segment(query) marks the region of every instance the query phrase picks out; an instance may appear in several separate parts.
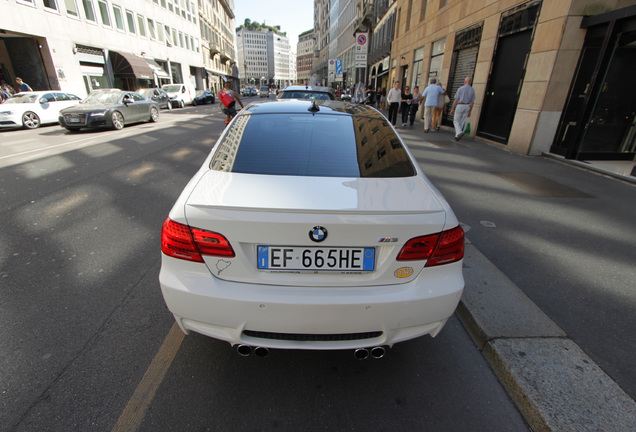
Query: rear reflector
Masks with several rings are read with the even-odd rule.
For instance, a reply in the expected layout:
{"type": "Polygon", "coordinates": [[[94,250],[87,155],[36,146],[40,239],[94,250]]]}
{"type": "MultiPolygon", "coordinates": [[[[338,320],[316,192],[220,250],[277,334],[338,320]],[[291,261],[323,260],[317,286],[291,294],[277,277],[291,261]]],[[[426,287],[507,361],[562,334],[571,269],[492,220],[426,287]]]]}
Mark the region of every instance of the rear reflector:
{"type": "Polygon", "coordinates": [[[213,232],[190,227],[186,225],[178,223],[167,218],[163,225],[161,247],[163,253],[169,256],[181,259],[198,262],[203,262],[203,255],[227,257],[234,257],[235,253],[228,241],[223,235],[213,232]]]}
{"type": "Polygon", "coordinates": [[[454,228],[441,233],[418,237],[408,240],[398,255],[396,259],[398,261],[427,260],[426,267],[428,267],[456,262],[462,259],[464,254],[464,232],[460,225],[454,228]]]}

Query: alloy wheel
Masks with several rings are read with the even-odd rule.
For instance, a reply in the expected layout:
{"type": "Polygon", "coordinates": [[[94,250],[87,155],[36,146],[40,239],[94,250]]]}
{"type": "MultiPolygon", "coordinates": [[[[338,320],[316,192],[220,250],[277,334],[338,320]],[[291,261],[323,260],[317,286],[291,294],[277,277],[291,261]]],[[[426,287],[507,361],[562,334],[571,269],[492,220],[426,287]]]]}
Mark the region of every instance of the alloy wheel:
{"type": "Polygon", "coordinates": [[[34,129],[40,126],[40,120],[38,116],[33,112],[28,111],[23,114],[22,118],[22,122],[25,128],[32,129],[34,129]]]}
{"type": "Polygon", "coordinates": [[[117,111],[113,112],[112,117],[111,116],[113,128],[119,130],[123,129],[124,125],[124,119],[121,113],[117,111]]]}

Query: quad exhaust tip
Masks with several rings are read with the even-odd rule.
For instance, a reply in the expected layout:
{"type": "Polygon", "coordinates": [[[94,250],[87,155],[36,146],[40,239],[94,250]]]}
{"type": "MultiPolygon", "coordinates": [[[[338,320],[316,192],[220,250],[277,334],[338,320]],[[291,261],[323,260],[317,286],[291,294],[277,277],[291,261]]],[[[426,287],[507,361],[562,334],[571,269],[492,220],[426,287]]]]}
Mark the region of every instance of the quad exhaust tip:
{"type": "Polygon", "coordinates": [[[386,351],[384,347],[378,346],[380,347],[375,347],[370,349],[364,348],[356,349],[354,352],[354,357],[359,360],[364,360],[371,356],[372,358],[379,359],[385,356],[386,351]]]}
{"type": "Polygon", "coordinates": [[[237,351],[239,355],[246,357],[253,353],[258,357],[263,358],[269,356],[269,349],[264,347],[257,347],[253,348],[248,345],[241,344],[236,347],[237,351]]]}

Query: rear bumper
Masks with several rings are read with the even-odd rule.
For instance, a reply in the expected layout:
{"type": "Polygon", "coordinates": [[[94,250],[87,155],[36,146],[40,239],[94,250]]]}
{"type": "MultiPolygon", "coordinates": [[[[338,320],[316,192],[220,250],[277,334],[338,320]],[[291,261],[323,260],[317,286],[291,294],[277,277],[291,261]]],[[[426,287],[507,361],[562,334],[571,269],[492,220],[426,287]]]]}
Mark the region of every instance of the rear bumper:
{"type": "Polygon", "coordinates": [[[233,344],[246,344],[273,348],[296,349],[345,349],[389,345],[428,334],[436,336],[454,311],[460,299],[464,284],[461,270],[462,262],[426,269],[418,278],[404,284],[354,287],[324,287],[281,286],[228,282],[211,275],[205,265],[176,259],[162,255],[162,266],[159,279],[165,302],[184,332],[194,331],[233,344]]]}

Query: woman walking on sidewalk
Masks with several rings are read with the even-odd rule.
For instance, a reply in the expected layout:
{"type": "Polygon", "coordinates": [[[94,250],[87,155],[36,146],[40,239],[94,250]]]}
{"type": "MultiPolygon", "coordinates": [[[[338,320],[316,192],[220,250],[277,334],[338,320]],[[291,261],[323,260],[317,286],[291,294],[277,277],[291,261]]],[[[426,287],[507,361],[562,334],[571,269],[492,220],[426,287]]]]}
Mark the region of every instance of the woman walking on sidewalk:
{"type": "Polygon", "coordinates": [[[411,127],[413,125],[422,100],[422,95],[419,91],[419,86],[414,86],[413,98],[410,109],[410,123],[411,127]]]}
{"type": "Polygon", "coordinates": [[[401,105],[402,127],[404,127],[407,125],[408,119],[411,109],[411,104],[414,96],[410,93],[410,89],[407,85],[404,92],[401,97],[401,105]]]}

